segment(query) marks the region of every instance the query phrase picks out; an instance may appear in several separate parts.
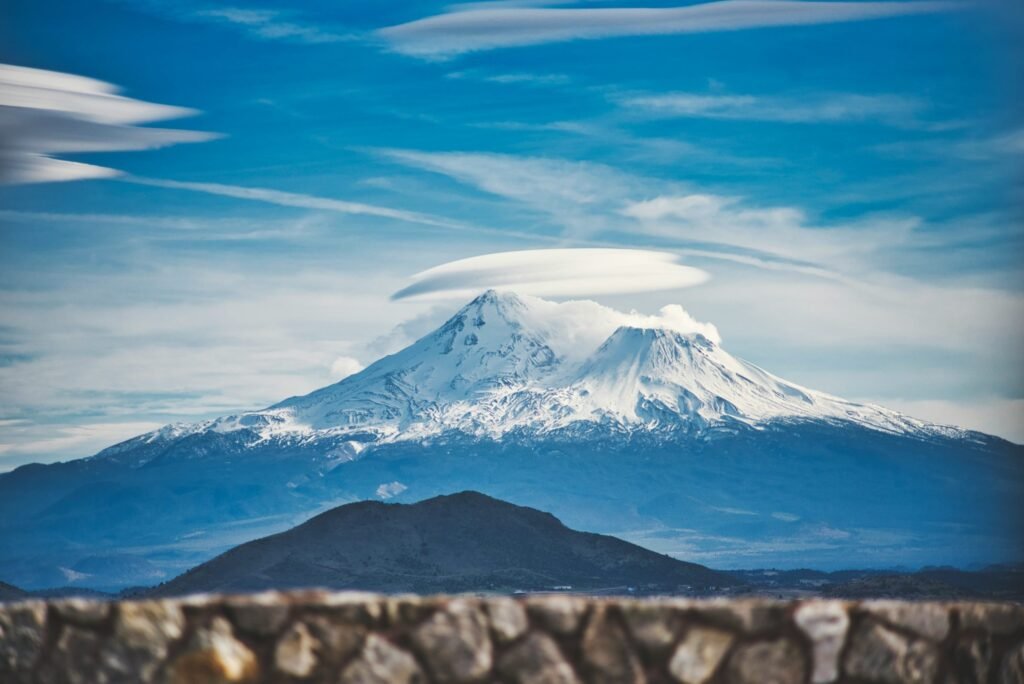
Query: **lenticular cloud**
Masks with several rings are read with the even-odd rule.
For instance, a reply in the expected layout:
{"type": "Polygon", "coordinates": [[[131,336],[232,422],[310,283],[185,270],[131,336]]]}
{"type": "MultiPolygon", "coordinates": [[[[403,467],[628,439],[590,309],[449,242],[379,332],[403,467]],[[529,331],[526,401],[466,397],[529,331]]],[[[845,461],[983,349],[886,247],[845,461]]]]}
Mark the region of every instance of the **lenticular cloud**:
{"type": "Polygon", "coordinates": [[[138,127],[139,124],[193,115],[195,110],[140,101],[119,95],[117,87],[104,82],[76,75],[31,68],[0,64],[0,184],[50,182],[119,176],[117,170],[85,163],[56,159],[52,155],[62,153],[82,153],[154,149],[174,144],[210,140],[217,135],[193,131],[138,127]]]}
{"type": "Polygon", "coordinates": [[[606,249],[546,249],[494,253],[450,262],[413,275],[411,284],[393,295],[392,299],[428,299],[467,298],[487,289],[512,290],[520,294],[559,297],[631,293],[685,288],[705,282],[710,277],[705,271],[680,264],[674,254],[654,250],[606,249]]]}

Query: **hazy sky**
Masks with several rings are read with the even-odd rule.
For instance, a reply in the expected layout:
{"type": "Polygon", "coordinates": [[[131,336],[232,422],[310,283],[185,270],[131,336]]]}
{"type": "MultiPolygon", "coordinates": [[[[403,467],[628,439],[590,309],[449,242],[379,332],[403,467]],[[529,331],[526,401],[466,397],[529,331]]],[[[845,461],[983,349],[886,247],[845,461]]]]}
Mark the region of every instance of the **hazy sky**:
{"type": "Polygon", "coordinates": [[[700,4],[514,0],[455,5],[374,0],[221,3],[186,0],[6,0],[1,23],[0,100],[0,468],[80,456],[166,422],[203,418],[261,406],[329,383],[405,343],[451,313],[481,280],[456,264],[412,280],[414,274],[460,259],[513,250],[585,247],[638,248],[663,254],[627,259],[560,256],[516,257],[525,288],[554,274],[577,283],[546,294],[576,297],[591,282],[615,283],[590,292],[604,304],[651,313],[671,303],[716,326],[728,350],[803,385],[1024,441],[1024,183],[1024,13],[1019,2],[819,2],[736,0],[700,4]]]}

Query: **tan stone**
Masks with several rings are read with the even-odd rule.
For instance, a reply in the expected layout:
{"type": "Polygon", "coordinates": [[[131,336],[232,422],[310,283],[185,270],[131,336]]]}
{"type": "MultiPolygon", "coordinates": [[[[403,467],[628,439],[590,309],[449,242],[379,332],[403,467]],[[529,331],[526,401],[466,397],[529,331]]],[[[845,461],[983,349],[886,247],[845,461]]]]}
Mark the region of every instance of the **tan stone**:
{"type": "Polygon", "coordinates": [[[851,636],[851,642],[845,657],[844,670],[849,677],[887,684],[898,684],[929,683],[935,680],[939,667],[939,653],[934,643],[924,639],[911,639],[879,623],[864,621],[851,636]]]}
{"type": "Polygon", "coordinates": [[[274,655],[275,668],[279,671],[291,676],[302,678],[311,675],[317,664],[316,651],[320,643],[311,635],[308,629],[302,622],[295,624],[280,637],[276,645],[274,655]]]}
{"type": "Polygon", "coordinates": [[[69,598],[54,604],[55,610],[62,620],[91,626],[100,624],[108,618],[111,612],[111,603],[104,601],[100,601],[78,598],[69,598]]]}
{"type": "Polygon", "coordinates": [[[892,626],[903,629],[936,642],[942,642],[949,633],[950,619],[948,606],[940,604],[883,600],[863,602],[861,608],[892,626]]]}
{"type": "Polygon", "coordinates": [[[718,629],[699,627],[695,627],[688,630],[682,642],[678,645],[669,662],[669,672],[675,679],[683,684],[703,684],[712,678],[734,639],[733,635],[718,629]]]}
{"type": "Polygon", "coordinates": [[[340,684],[418,684],[426,681],[421,670],[412,656],[379,636],[371,634],[366,640],[360,655],[343,671],[340,684]]]}
{"type": "Polygon", "coordinates": [[[957,644],[954,653],[957,669],[961,673],[964,680],[963,684],[984,684],[989,681],[989,674],[992,668],[993,648],[991,638],[985,636],[977,638],[968,638],[957,644]]]}
{"type": "Polygon", "coordinates": [[[641,683],[647,681],[638,658],[631,647],[625,631],[612,619],[604,605],[597,605],[584,631],[581,644],[583,665],[586,669],[586,681],[598,684],[625,684],[629,682],[641,683]]]}
{"type": "Polygon", "coordinates": [[[132,646],[141,646],[157,644],[166,645],[182,636],[185,625],[185,617],[179,606],[171,601],[126,602],[119,604],[114,626],[114,635],[116,639],[132,646]]]}
{"type": "Polygon", "coordinates": [[[806,635],[813,645],[813,664],[811,681],[815,684],[823,684],[834,682],[839,676],[839,658],[844,644],[850,621],[845,604],[837,601],[813,601],[801,604],[794,613],[794,620],[797,625],[806,635]]]}
{"type": "Polygon", "coordinates": [[[231,625],[227,620],[221,617],[215,617],[209,625],[198,630],[189,643],[187,649],[176,658],[170,669],[170,679],[173,684],[232,684],[254,682],[259,680],[259,668],[257,659],[251,650],[234,636],[231,625]]]}
{"type": "Polygon", "coordinates": [[[1000,672],[1000,684],[1024,684],[1024,643],[1020,643],[1016,647],[1009,649],[1004,658],[1000,672]]]}
{"type": "Polygon", "coordinates": [[[344,621],[333,620],[334,616],[325,614],[305,617],[302,621],[313,639],[319,645],[315,648],[319,666],[321,667],[346,661],[356,653],[362,646],[368,630],[365,626],[344,621]]]}
{"type": "Polygon", "coordinates": [[[527,600],[526,607],[529,614],[545,629],[557,635],[568,635],[578,631],[587,610],[587,602],[579,597],[562,595],[534,597],[527,600]]]}
{"type": "Polygon", "coordinates": [[[784,638],[767,641],[759,641],[742,644],[735,649],[730,657],[727,666],[729,684],[802,684],[805,679],[804,655],[794,641],[784,638]]]}
{"type": "Polygon", "coordinates": [[[261,637],[275,635],[283,629],[289,617],[290,607],[283,594],[276,592],[265,592],[248,596],[231,598],[226,602],[227,613],[234,624],[241,632],[261,637]]]}
{"type": "Polygon", "coordinates": [[[523,641],[511,648],[498,661],[498,670],[503,679],[514,684],[576,684],[578,680],[576,674],[561,653],[557,645],[551,637],[542,633],[534,633],[527,636],[523,641]]]}
{"type": "Polygon", "coordinates": [[[44,602],[32,601],[8,605],[0,605],[0,681],[9,681],[13,683],[26,682],[30,680],[32,667],[39,654],[43,642],[46,623],[46,608],[44,602]]]}
{"type": "Polygon", "coordinates": [[[1007,603],[971,603],[958,606],[961,631],[974,630],[983,631],[999,636],[1012,634],[1018,631],[1024,630],[1024,605],[1007,603]]]}
{"type": "MultiPolygon", "coordinates": [[[[44,662],[40,666],[37,679],[41,684],[107,684],[112,681],[125,681],[124,676],[103,667],[100,662],[100,651],[102,643],[99,635],[90,630],[75,626],[66,626],[61,630],[60,635],[44,662]]],[[[139,682],[151,681],[139,676],[139,682]]]]}
{"type": "Polygon", "coordinates": [[[465,599],[454,599],[443,610],[436,613],[412,633],[413,642],[424,659],[434,679],[439,682],[467,682],[479,679],[491,670],[493,659],[492,647],[486,618],[476,603],[465,599]]]}
{"type": "Polygon", "coordinates": [[[642,649],[653,654],[663,654],[674,644],[683,622],[681,612],[670,605],[646,602],[627,602],[622,605],[620,609],[633,639],[642,649]]]}
{"type": "Polygon", "coordinates": [[[100,656],[102,672],[108,673],[115,682],[118,678],[133,677],[138,681],[149,682],[166,658],[171,644],[182,637],[186,622],[183,612],[177,603],[169,601],[145,601],[141,602],[125,602],[118,605],[115,615],[113,632],[100,656]]]}
{"type": "Polygon", "coordinates": [[[488,599],[486,606],[492,630],[498,642],[503,643],[513,641],[523,635],[528,627],[528,621],[526,613],[522,605],[518,602],[506,597],[495,597],[488,599]]]}
{"type": "Polygon", "coordinates": [[[696,604],[702,617],[729,630],[750,634],[776,631],[786,623],[785,603],[767,600],[751,599],[730,599],[718,598],[696,604]]]}
{"type": "Polygon", "coordinates": [[[403,626],[420,622],[428,618],[441,607],[436,600],[427,600],[415,595],[404,595],[395,597],[389,597],[380,604],[381,617],[386,625],[393,626],[399,625],[403,626]]]}

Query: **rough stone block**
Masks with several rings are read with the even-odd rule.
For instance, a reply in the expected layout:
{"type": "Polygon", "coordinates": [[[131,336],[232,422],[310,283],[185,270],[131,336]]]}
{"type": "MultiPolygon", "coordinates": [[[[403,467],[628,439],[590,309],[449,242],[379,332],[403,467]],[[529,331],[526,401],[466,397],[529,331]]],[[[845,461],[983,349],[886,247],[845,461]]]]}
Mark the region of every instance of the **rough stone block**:
{"type": "Polygon", "coordinates": [[[950,610],[945,604],[907,602],[884,600],[886,601],[869,601],[860,605],[863,610],[894,627],[900,628],[936,642],[942,642],[950,631],[950,610]]]}
{"type": "Polygon", "coordinates": [[[594,610],[584,632],[581,645],[583,665],[587,681],[596,684],[626,684],[632,682],[641,683],[646,681],[640,661],[634,652],[623,628],[612,619],[606,606],[600,604],[594,610]]]}
{"type": "Polygon", "coordinates": [[[581,598],[572,596],[557,595],[553,596],[531,598],[527,600],[526,607],[529,615],[546,630],[557,635],[568,635],[576,633],[579,629],[588,608],[587,602],[581,598]]]}
{"type": "Polygon", "coordinates": [[[542,633],[533,633],[504,653],[499,660],[497,668],[503,679],[514,684],[577,684],[578,680],[574,670],[564,658],[557,645],[551,637],[542,633]]]}
{"type": "Polygon", "coordinates": [[[855,631],[845,659],[844,672],[854,678],[885,684],[931,683],[935,680],[939,667],[939,653],[935,644],[927,640],[909,638],[879,623],[866,620],[855,631]]]}
{"type": "Polygon", "coordinates": [[[713,677],[734,639],[732,634],[718,629],[699,627],[695,627],[688,630],[682,642],[678,645],[669,662],[668,668],[671,675],[681,684],[705,684],[713,677]]]}
{"type": "Polygon", "coordinates": [[[260,675],[259,664],[253,652],[235,637],[230,623],[222,617],[215,617],[208,626],[201,628],[194,634],[185,651],[177,656],[170,667],[170,681],[174,684],[237,684],[258,682],[260,675]]]}
{"type": "Polygon", "coordinates": [[[805,656],[795,642],[785,638],[766,641],[759,641],[742,644],[735,648],[727,663],[728,681],[732,684],[802,684],[805,680],[805,656]]]}
{"type": "Polygon", "coordinates": [[[670,605],[636,601],[624,603],[619,609],[634,640],[645,652],[655,655],[664,655],[674,643],[684,623],[683,612],[670,605]]]}
{"type": "Polygon", "coordinates": [[[369,635],[359,656],[344,669],[340,680],[341,684],[420,684],[427,681],[416,661],[410,654],[377,635],[369,635]]]}
{"type": "Polygon", "coordinates": [[[486,606],[490,621],[491,627],[496,639],[500,643],[506,643],[514,640],[525,634],[528,628],[528,619],[524,608],[520,603],[509,598],[503,597],[496,597],[488,601],[486,606]]]}
{"type": "Polygon", "coordinates": [[[455,599],[443,610],[436,613],[413,632],[413,641],[428,667],[436,682],[470,682],[480,679],[491,670],[493,656],[487,620],[479,606],[465,599],[455,599]]]}
{"type": "Polygon", "coordinates": [[[46,622],[46,605],[41,602],[34,601],[0,606],[0,681],[9,681],[16,684],[29,681],[33,665],[39,655],[45,634],[46,622]]]}

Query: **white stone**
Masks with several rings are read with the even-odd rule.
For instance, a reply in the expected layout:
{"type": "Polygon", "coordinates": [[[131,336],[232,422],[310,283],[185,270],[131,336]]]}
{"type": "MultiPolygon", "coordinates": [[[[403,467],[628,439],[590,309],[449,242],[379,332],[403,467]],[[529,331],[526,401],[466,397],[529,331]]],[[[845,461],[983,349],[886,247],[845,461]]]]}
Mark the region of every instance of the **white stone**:
{"type": "Polygon", "coordinates": [[[801,604],[794,614],[794,621],[813,644],[813,663],[812,680],[813,684],[824,684],[836,681],[839,674],[839,659],[849,626],[849,618],[845,605],[837,601],[814,601],[801,604]]]}

